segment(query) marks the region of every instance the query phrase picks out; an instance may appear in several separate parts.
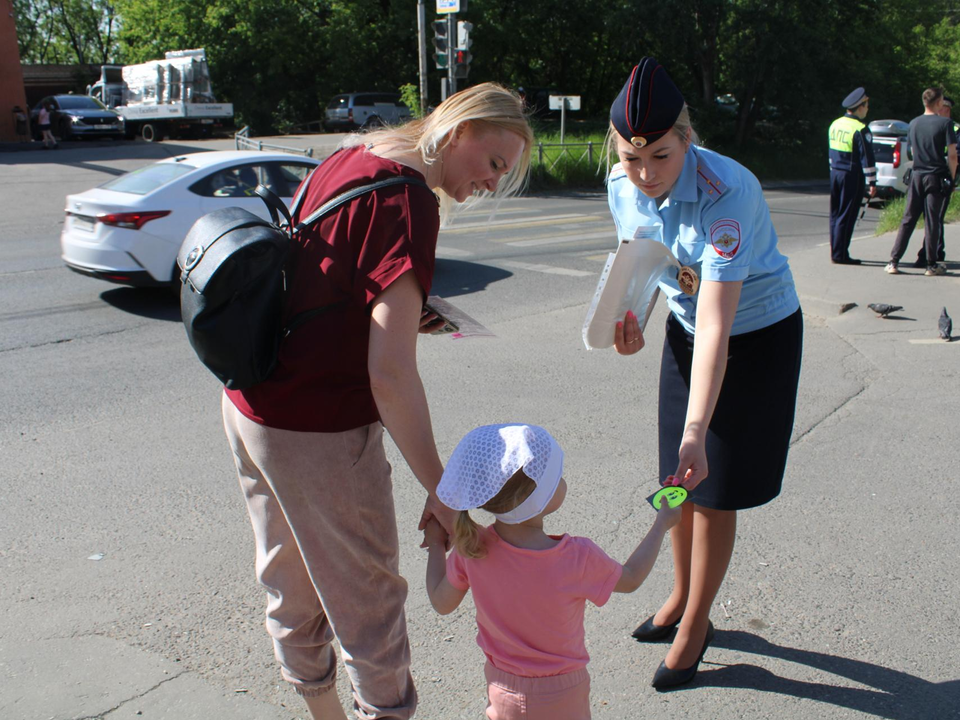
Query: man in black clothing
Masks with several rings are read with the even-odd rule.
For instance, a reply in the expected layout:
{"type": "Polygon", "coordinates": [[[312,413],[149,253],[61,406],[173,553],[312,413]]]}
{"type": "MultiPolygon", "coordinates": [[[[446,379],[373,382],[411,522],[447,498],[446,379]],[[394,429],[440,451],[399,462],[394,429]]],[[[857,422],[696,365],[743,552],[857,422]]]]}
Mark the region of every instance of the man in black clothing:
{"type": "MultiPolygon", "coordinates": [[[[950,201],[951,194],[943,204],[940,217],[940,234],[937,245],[937,254],[936,258],[939,264],[945,261],[944,226],[945,217],[950,201]]],[[[954,103],[950,97],[943,96],[943,105],[939,113],[943,117],[950,119],[952,107],[954,103]]],[[[913,265],[917,268],[922,268],[926,267],[925,249],[922,245],[918,252],[917,259],[913,265]]],[[[960,143],[960,125],[951,120],[955,134],[958,134],[958,143],[960,143]]],[[[956,187],[956,178],[954,178],[953,186],[956,187]]],[[[960,153],[958,153],[958,163],[960,163],[960,153]]],[[[945,157],[948,149],[944,148],[945,157]]]]}
{"type": "Polygon", "coordinates": [[[957,167],[957,141],[952,122],[938,114],[943,104],[943,90],[939,88],[928,88],[922,95],[925,112],[911,121],[908,134],[914,157],[913,173],[907,195],[905,208],[898,234],[891,252],[891,260],[884,270],[890,274],[899,274],[899,262],[905,251],[911,235],[921,214],[925,216],[925,238],[926,276],[944,275],[946,271],[945,266],[937,261],[937,246],[941,231],[941,211],[944,203],[948,200],[957,167]],[[946,146],[948,152],[945,159],[943,150],[946,146]]]}

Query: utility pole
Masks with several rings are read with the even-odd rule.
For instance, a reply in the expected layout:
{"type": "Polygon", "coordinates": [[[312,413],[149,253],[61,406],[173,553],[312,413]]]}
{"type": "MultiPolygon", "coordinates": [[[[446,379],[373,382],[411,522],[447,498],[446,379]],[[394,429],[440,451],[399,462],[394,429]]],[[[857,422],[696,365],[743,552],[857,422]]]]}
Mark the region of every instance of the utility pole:
{"type": "Polygon", "coordinates": [[[427,67],[426,26],[426,16],[424,0],[418,0],[418,31],[419,53],[419,88],[421,116],[425,115],[427,107],[429,107],[428,98],[427,67]]]}
{"type": "Polygon", "coordinates": [[[457,35],[457,30],[456,13],[449,13],[447,16],[448,58],[447,70],[448,76],[448,90],[450,95],[456,93],[457,89],[457,83],[455,71],[455,46],[457,35]]]}

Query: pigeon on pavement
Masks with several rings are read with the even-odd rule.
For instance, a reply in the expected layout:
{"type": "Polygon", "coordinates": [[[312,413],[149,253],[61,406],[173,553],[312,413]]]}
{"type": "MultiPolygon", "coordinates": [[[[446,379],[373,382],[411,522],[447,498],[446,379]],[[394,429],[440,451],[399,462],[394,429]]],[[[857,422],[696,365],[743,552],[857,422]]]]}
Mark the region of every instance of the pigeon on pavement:
{"type": "Polygon", "coordinates": [[[882,303],[871,303],[867,306],[882,318],[885,318],[892,313],[903,309],[904,307],[882,303]]]}
{"type": "Polygon", "coordinates": [[[939,318],[938,325],[939,333],[941,338],[949,342],[951,340],[952,332],[952,320],[948,314],[945,307],[943,307],[942,312],[939,318]]]}

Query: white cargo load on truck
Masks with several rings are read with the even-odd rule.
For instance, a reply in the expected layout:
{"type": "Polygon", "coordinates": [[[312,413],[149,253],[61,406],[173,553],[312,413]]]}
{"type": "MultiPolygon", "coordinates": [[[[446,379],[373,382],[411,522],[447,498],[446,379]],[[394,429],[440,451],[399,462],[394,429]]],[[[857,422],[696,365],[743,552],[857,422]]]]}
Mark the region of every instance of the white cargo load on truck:
{"type": "Polygon", "coordinates": [[[202,128],[221,127],[225,121],[233,121],[233,104],[216,102],[210,82],[210,76],[204,49],[166,51],[164,59],[126,66],[103,66],[100,81],[87,91],[113,107],[126,121],[128,135],[140,134],[147,140],[159,139],[166,135],[178,135],[202,128]]]}

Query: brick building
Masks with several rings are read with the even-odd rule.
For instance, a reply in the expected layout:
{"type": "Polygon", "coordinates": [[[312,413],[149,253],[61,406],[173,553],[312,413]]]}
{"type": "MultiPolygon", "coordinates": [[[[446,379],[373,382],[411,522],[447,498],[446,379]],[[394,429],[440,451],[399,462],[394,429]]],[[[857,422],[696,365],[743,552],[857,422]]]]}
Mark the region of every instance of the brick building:
{"type": "Polygon", "coordinates": [[[22,74],[12,0],[0,0],[0,142],[13,142],[17,140],[14,112],[16,105],[25,109],[27,103],[22,74]]]}

